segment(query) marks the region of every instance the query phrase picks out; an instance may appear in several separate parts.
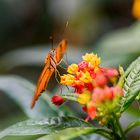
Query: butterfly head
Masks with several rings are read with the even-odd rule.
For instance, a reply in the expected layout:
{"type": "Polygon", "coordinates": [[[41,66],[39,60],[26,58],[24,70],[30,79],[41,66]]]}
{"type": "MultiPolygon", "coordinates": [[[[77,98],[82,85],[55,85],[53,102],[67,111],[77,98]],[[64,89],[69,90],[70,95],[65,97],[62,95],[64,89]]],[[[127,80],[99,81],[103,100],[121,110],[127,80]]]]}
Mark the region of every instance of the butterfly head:
{"type": "Polygon", "coordinates": [[[54,57],[56,54],[55,48],[54,50],[53,48],[50,52],[51,57],[54,57]]]}

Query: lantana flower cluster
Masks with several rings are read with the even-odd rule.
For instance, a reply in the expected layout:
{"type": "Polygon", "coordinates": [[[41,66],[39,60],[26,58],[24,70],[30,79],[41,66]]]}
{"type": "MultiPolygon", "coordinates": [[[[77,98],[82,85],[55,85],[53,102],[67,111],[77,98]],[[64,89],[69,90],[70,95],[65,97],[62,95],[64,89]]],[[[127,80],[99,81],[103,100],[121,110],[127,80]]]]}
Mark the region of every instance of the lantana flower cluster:
{"type": "MultiPolygon", "coordinates": [[[[86,122],[90,119],[95,119],[100,121],[100,123],[105,124],[109,116],[109,113],[116,108],[119,99],[123,94],[121,87],[117,86],[115,86],[118,78],[119,74],[118,70],[113,68],[108,68],[100,67],[101,59],[96,55],[98,54],[90,53],[86,53],[82,58],[83,60],[78,64],[73,64],[69,65],[67,70],[68,74],[61,75],[61,79],[60,83],[65,86],[69,86],[73,87],[74,91],[74,92],[70,94],[74,94],[77,95],[76,101],[80,104],[81,104],[82,108],[87,114],[86,122]]],[[[52,98],[52,102],[57,105],[61,105],[65,100],[62,95],[57,95],[52,98]]]]}

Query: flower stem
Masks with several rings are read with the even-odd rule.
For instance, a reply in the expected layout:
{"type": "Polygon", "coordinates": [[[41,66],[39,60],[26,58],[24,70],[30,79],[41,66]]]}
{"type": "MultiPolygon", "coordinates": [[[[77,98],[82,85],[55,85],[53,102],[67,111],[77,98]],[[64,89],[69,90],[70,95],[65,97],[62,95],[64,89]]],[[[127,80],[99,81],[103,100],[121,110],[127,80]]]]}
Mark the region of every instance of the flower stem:
{"type": "Polygon", "coordinates": [[[114,112],[113,115],[113,116],[116,122],[116,124],[119,130],[122,140],[126,140],[126,138],[122,128],[118,119],[118,118],[114,112]]]}

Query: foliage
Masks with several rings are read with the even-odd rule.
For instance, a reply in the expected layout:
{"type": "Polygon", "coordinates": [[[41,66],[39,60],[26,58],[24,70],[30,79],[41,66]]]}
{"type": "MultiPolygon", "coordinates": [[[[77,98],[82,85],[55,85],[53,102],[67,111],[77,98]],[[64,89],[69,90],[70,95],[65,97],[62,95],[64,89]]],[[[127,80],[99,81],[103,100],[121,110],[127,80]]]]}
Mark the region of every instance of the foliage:
{"type": "Polygon", "coordinates": [[[140,86],[139,88],[140,80],[140,57],[138,57],[129,67],[126,71],[124,76],[122,76],[124,77],[120,79],[123,81],[124,80],[123,88],[124,90],[124,98],[123,96],[120,102],[121,107],[120,112],[122,112],[126,110],[135,99],[138,95],[140,92],[140,86]]]}

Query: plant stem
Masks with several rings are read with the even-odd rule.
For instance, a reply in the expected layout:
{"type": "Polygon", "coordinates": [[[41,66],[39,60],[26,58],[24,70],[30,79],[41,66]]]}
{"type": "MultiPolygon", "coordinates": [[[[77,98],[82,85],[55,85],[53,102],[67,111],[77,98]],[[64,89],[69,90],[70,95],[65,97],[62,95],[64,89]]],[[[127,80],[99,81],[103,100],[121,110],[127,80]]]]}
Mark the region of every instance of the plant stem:
{"type": "Polygon", "coordinates": [[[122,128],[118,119],[118,118],[114,112],[113,115],[113,116],[116,122],[116,124],[118,128],[122,138],[122,140],[126,140],[126,138],[122,128]]]}
{"type": "Polygon", "coordinates": [[[111,121],[110,121],[108,125],[108,128],[112,130],[112,139],[114,140],[118,140],[119,139],[120,140],[121,139],[117,132],[116,127],[116,123],[113,121],[115,120],[111,121]]]}
{"type": "Polygon", "coordinates": [[[96,133],[101,135],[106,138],[110,140],[112,140],[111,133],[109,130],[102,129],[98,129],[96,132],[96,133]]]}

